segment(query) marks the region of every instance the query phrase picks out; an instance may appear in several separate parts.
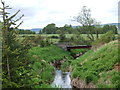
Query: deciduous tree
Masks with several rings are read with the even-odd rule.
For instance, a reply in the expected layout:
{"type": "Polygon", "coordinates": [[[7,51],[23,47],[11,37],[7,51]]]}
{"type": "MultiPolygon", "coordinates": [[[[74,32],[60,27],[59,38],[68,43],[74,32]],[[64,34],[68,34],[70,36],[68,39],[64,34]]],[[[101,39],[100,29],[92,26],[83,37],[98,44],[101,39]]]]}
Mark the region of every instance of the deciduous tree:
{"type": "Polygon", "coordinates": [[[79,16],[74,17],[74,20],[78,22],[83,26],[85,31],[86,31],[87,35],[88,38],[92,41],[94,41],[94,37],[92,33],[93,28],[94,30],[94,26],[96,22],[96,20],[95,19],[91,17],[91,10],[89,9],[85,6],[83,6],[81,12],[77,15],[79,16]]]}

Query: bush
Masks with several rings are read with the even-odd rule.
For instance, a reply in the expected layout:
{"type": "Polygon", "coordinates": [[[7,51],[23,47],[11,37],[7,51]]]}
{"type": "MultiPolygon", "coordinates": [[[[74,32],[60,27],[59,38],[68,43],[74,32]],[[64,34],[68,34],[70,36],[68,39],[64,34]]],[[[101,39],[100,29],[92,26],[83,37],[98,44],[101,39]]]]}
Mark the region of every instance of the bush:
{"type": "Polygon", "coordinates": [[[59,35],[60,41],[61,42],[66,40],[66,38],[65,34],[62,33],[59,35]]]}
{"type": "Polygon", "coordinates": [[[79,34],[74,34],[70,39],[72,40],[70,40],[73,44],[77,45],[75,44],[82,45],[90,45],[91,41],[90,43],[90,40],[84,40],[86,39],[79,34]]]}
{"type": "Polygon", "coordinates": [[[58,39],[60,37],[56,36],[52,35],[54,36],[51,36],[51,38],[58,39]]]}
{"type": "Polygon", "coordinates": [[[25,37],[25,40],[30,43],[31,47],[40,46],[42,47],[51,45],[51,43],[48,38],[46,39],[41,36],[29,36],[25,37]]]}
{"type": "Polygon", "coordinates": [[[103,35],[102,35],[100,39],[98,39],[92,43],[93,49],[97,49],[98,48],[106,43],[108,43],[113,40],[114,40],[115,37],[113,31],[110,31],[108,32],[103,35]]]}

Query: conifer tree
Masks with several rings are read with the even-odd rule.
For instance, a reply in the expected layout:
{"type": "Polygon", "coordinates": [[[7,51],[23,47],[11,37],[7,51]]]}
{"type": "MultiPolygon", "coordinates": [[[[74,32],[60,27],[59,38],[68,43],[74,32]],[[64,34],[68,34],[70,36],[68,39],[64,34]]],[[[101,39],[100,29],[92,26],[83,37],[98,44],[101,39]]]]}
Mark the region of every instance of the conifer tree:
{"type": "Polygon", "coordinates": [[[25,68],[26,64],[28,63],[26,59],[26,54],[28,50],[28,45],[23,42],[20,43],[16,38],[16,33],[15,29],[17,29],[23,22],[22,20],[17,26],[16,22],[20,21],[21,19],[24,15],[20,15],[22,16],[15,20],[13,18],[21,11],[19,10],[14,14],[12,16],[8,16],[9,13],[5,11],[8,9],[13,9],[8,7],[10,6],[6,6],[4,1],[1,0],[2,6],[1,8],[0,6],[1,14],[3,19],[2,24],[2,65],[3,77],[2,75],[3,83],[3,87],[20,87],[20,83],[19,85],[21,79],[19,78],[22,78],[21,73],[25,68]]]}

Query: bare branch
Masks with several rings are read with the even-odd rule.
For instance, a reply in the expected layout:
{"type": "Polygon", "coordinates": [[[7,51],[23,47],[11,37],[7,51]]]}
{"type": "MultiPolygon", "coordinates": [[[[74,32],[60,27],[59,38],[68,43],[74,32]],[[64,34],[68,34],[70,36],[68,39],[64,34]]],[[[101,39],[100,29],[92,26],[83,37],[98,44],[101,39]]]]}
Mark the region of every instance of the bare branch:
{"type": "Polygon", "coordinates": [[[15,22],[19,21],[23,16],[24,18],[24,14],[16,20],[13,22],[15,22]]]}
{"type": "Polygon", "coordinates": [[[20,22],[18,26],[15,27],[18,28],[23,22],[22,20],[21,24],[20,22]]]}
{"type": "Polygon", "coordinates": [[[13,9],[11,8],[4,8],[7,9],[13,9]]]}
{"type": "Polygon", "coordinates": [[[1,0],[1,3],[4,5],[6,3],[1,0]]]}
{"type": "Polygon", "coordinates": [[[19,9],[15,14],[11,16],[8,20],[10,20],[17,15],[20,11],[19,9]]]}

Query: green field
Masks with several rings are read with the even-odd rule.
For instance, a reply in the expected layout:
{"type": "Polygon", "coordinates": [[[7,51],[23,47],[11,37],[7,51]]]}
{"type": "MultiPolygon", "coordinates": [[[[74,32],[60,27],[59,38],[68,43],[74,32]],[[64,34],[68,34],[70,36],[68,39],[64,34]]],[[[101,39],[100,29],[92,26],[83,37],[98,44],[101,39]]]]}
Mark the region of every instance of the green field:
{"type": "MultiPolygon", "coordinates": [[[[39,36],[48,37],[55,36],[59,36],[59,34],[19,34],[18,37],[27,36],[39,36]]],[[[65,34],[67,38],[69,38],[75,35],[73,34],[65,34]]],[[[87,38],[87,34],[80,34],[82,37],[87,38]]],[[[99,34],[100,38],[103,34],[99,34]]],[[[94,37],[96,37],[96,34],[93,34],[94,37]]],[[[119,34],[116,34],[116,38],[118,35],[119,34]]]]}

